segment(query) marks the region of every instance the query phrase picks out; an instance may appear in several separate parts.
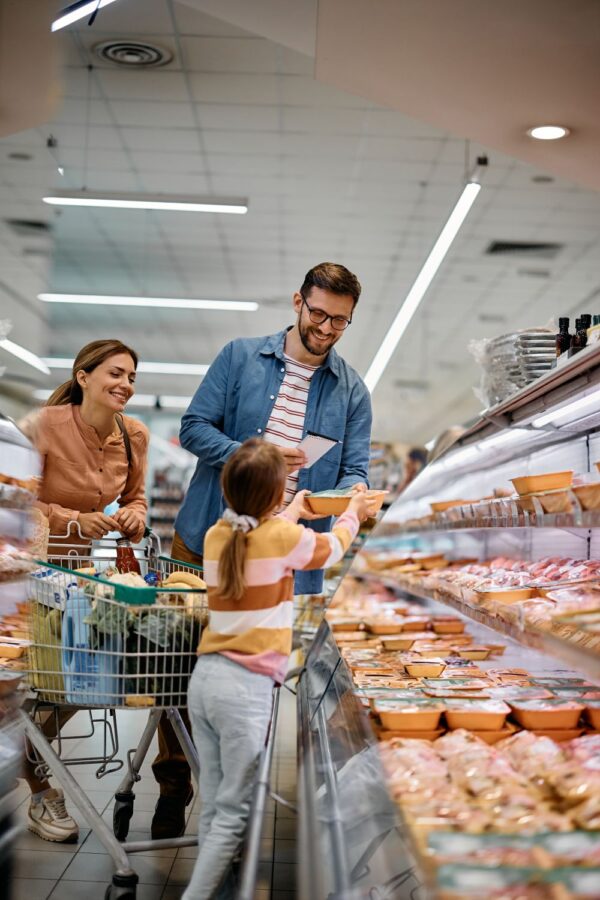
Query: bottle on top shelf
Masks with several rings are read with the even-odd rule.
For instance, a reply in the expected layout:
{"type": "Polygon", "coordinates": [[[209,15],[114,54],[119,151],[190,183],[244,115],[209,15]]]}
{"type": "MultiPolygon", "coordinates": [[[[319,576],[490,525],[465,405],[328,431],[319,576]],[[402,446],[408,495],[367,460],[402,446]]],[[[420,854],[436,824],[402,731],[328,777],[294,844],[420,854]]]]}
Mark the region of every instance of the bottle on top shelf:
{"type": "Polygon", "coordinates": [[[576,319],[575,332],[571,339],[571,346],[570,348],[572,352],[578,352],[587,345],[587,331],[585,328],[581,318],[576,319]]]}
{"type": "Polygon", "coordinates": [[[587,335],[589,344],[594,344],[600,342],[600,315],[594,315],[592,322],[591,327],[588,328],[587,335]]]}
{"type": "Polygon", "coordinates": [[[568,317],[561,317],[559,320],[559,331],[556,335],[556,354],[558,358],[563,353],[569,350],[571,346],[571,336],[569,332],[569,323],[570,321],[568,317]]]}

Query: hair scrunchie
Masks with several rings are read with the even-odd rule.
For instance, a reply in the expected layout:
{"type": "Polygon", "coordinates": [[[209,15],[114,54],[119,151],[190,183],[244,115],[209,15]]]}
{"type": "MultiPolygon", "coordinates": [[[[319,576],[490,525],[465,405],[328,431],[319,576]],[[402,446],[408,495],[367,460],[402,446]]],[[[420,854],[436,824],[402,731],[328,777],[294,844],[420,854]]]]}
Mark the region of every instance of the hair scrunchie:
{"type": "Polygon", "coordinates": [[[257,519],[248,515],[237,514],[233,510],[228,508],[224,511],[223,518],[231,526],[234,531],[241,531],[246,533],[258,527],[259,523],[257,519]]]}

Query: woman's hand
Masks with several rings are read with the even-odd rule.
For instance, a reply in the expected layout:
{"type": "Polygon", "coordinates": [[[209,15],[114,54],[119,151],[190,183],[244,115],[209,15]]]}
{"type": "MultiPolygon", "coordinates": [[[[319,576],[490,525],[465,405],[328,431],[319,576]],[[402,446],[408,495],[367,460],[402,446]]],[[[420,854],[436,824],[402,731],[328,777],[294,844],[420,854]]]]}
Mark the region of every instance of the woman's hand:
{"type": "Polygon", "coordinates": [[[118,509],[114,516],[114,520],[116,521],[118,530],[122,532],[126,536],[131,536],[136,535],[140,527],[140,518],[135,512],[125,507],[118,509]]]}
{"type": "Polygon", "coordinates": [[[321,514],[317,514],[313,512],[306,502],[306,498],[311,492],[307,490],[302,490],[297,493],[294,498],[285,510],[286,517],[291,519],[296,522],[300,519],[311,521],[328,517],[321,514]]]}
{"type": "Polygon", "coordinates": [[[80,513],[78,519],[80,530],[83,536],[98,539],[103,537],[110,532],[120,530],[119,524],[116,519],[108,516],[100,512],[93,512],[91,513],[80,513]]]}
{"type": "Polygon", "coordinates": [[[368,497],[365,492],[360,491],[354,494],[349,504],[349,510],[355,512],[360,522],[364,521],[371,516],[376,515],[377,505],[377,499],[372,497],[368,497]]]}

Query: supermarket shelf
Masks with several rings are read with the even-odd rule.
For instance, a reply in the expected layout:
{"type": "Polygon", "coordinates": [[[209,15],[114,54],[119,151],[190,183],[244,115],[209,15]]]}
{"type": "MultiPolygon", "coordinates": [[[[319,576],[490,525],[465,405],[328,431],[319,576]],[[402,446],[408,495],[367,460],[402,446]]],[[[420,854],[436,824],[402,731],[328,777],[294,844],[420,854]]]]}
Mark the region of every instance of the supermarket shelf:
{"type": "Polygon", "coordinates": [[[422,600],[439,602],[454,609],[464,616],[494,631],[512,639],[523,646],[552,656],[588,677],[600,680],[600,655],[578,644],[563,640],[552,634],[529,628],[524,625],[508,622],[482,609],[473,607],[458,599],[437,591],[429,591],[406,585],[395,579],[374,573],[357,573],[356,577],[378,582],[396,592],[401,592],[422,600]]]}
{"type": "Polygon", "coordinates": [[[458,531],[483,530],[506,528],[523,528],[580,529],[589,530],[600,527],[600,509],[592,510],[583,510],[575,493],[567,491],[568,501],[572,507],[570,511],[551,513],[545,513],[538,496],[530,497],[530,502],[533,507],[531,511],[521,509],[515,499],[497,500],[481,503],[467,504],[436,515],[433,521],[400,524],[399,529],[402,534],[443,533],[458,531]]]}

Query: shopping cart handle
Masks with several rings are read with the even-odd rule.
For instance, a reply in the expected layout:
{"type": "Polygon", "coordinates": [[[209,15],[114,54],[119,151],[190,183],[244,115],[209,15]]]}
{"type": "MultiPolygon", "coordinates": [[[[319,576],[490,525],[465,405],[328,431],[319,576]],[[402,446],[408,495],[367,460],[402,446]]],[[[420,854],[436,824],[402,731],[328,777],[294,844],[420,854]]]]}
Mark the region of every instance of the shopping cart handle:
{"type": "Polygon", "coordinates": [[[143,534],[143,538],[145,539],[151,536],[152,533],[152,529],[148,526],[146,526],[143,534]]]}

